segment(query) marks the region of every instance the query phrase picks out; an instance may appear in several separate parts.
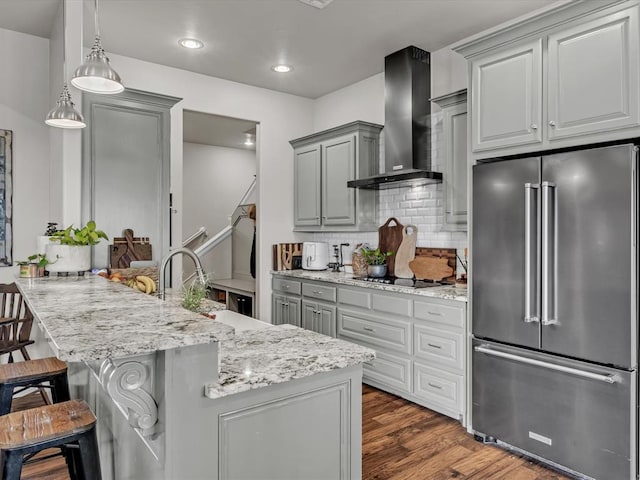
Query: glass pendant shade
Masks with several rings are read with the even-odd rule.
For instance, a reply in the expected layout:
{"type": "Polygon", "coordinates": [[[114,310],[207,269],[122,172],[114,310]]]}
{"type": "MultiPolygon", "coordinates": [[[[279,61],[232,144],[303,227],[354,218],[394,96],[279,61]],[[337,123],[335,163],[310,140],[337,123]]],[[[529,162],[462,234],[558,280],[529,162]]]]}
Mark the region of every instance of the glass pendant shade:
{"type": "Polygon", "coordinates": [[[124,91],[124,87],[118,74],[109,64],[109,60],[104,51],[101,45],[100,37],[96,36],[94,44],[84,63],[76,69],[71,80],[72,85],[81,90],[93,93],[102,94],[115,94],[124,91]]]}
{"type": "Polygon", "coordinates": [[[55,106],[47,115],[45,120],[45,124],[55,127],[73,129],[77,129],[86,127],[86,124],[82,115],[76,111],[75,106],[72,100],[66,82],[63,87],[63,90],[55,106]]]}

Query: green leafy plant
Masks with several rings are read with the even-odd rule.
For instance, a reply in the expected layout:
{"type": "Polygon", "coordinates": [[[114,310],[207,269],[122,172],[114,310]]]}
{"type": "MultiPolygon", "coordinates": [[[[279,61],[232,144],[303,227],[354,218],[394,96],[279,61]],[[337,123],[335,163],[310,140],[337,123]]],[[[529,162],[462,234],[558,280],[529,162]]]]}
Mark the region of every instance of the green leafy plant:
{"type": "Polygon", "coordinates": [[[183,288],[183,293],[182,306],[187,309],[194,312],[199,313],[201,305],[203,299],[207,297],[207,286],[199,281],[196,280],[189,285],[183,288]]]}
{"type": "Polygon", "coordinates": [[[72,224],[64,230],[58,231],[51,235],[51,240],[60,243],[61,245],[78,246],[97,245],[101,239],[109,240],[104,231],[97,230],[95,221],[91,220],[82,228],[74,228],[72,224]]]}
{"type": "Polygon", "coordinates": [[[52,261],[51,261],[47,258],[45,254],[36,253],[28,257],[29,264],[30,263],[38,264],[36,265],[40,268],[43,268],[50,264],[55,263],[55,262],[59,256],[57,256],[56,260],[52,261]]]}
{"type": "Polygon", "coordinates": [[[385,265],[387,257],[393,255],[393,252],[381,252],[379,248],[373,249],[364,246],[360,249],[368,265],[385,265]]]}

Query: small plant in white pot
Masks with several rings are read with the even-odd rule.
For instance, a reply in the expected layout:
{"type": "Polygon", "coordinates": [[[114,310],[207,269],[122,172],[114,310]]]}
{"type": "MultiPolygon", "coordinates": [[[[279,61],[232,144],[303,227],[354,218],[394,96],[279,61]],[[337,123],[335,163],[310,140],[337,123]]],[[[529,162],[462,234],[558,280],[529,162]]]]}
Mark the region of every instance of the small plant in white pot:
{"type": "Polygon", "coordinates": [[[74,228],[72,224],[64,230],[58,231],[53,234],[50,239],[51,243],[46,246],[46,254],[48,258],[57,258],[57,261],[46,266],[46,269],[51,272],[83,272],[91,269],[91,246],[99,243],[101,238],[108,240],[107,235],[102,231],[96,229],[96,224],[92,219],[83,228],[74,228]]]}

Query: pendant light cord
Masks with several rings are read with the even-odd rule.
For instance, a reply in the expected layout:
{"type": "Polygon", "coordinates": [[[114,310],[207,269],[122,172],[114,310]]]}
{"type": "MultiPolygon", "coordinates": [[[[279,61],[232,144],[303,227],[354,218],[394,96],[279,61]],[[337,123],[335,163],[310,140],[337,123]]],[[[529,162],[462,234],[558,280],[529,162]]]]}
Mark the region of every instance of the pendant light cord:
{"type": "Polygon", "coordinates": [[[100,36],[99,24],[98,17],[98,0],[94,0],[94,22],[95,36],[99,38],[100,36]]]}
{"type": "Polygon", "coordinates": [[[63,34],[62,38],[63,52],[63,88],[66,88],[67,81],[66,52],[66,0],[62,0],[63,10],[63,34]]]}

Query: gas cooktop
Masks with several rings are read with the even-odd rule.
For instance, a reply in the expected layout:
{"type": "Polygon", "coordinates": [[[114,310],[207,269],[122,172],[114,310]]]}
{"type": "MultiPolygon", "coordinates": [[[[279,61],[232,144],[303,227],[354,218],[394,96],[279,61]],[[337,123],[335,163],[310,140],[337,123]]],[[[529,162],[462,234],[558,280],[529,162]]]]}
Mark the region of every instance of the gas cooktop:
{"type": "Polygon", "coordinates": [[[388,276],[384,277],[355,277],[354,275],[353,279],[374,283],[394,285],[415,288],[425,288],[442,286],[453,285],[453,283],[433,281],[431,280],[422,280],[403,278],[392,277],[388,276]]]}

